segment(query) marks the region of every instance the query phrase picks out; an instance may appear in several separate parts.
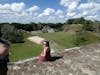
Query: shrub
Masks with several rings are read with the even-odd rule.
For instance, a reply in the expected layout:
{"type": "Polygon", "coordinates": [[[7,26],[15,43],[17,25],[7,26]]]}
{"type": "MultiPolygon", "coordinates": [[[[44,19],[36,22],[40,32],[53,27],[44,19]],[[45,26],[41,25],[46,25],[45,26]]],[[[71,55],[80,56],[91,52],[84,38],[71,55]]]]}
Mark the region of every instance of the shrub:
{"type": "Polygon", "coordinates": [[[92,24],[88,21],[86,21],[83,26],[83,30],[86,31],[94,31],[95,29],[92,24]]]}
{"type": "Polygon", "coordinates": [[[24,40],[23,42],[24,38],[23,34],[21,30],[17,30],[14,26],[8,25],[3,25],[5,26],[2,26],[1,30],[2,36],[2,38],[12,43],[19,43],[24,42],[24,40]]]}
{"type": "Polygon", "coordinates": [[[85,32],[77,32],[76,35],[75,45],[78,46],[83,45],[88,41],[87,38],[89,37],[86,37],[85,32]]]}

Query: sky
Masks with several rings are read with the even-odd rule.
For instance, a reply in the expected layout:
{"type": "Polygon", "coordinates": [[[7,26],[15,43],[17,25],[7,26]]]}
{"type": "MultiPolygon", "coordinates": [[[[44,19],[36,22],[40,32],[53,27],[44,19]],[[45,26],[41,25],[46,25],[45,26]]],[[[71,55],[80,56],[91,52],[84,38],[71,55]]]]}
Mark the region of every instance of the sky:
{"type": "Polygon", "coordinates": [[[0,0],[0,23],[6,22],[13,23],[11,22],[23,23],[27,23],[36,22],[36,23],[40,22],[49,23],[53,23],[64,22],[69,19],[76,18],[84,17],[85,19],[94,20],[99,20],[100,22],[100,0],[0,0]]]}

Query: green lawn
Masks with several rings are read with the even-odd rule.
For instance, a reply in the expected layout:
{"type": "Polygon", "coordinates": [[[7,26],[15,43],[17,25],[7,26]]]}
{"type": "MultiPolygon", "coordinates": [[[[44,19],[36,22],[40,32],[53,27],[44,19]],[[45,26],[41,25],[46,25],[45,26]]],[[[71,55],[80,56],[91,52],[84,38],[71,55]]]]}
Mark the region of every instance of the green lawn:
{"type": "Polygon", "coordinates": [[[76,46],[74,44],[75,36],[76,35],[70,32],[56,32],[54,33],[49,33],[41,34],[37,34],[38,36],[46,38],[48,40],[52,40],[58,44],[60,46],[64,48],[68,48],[76,46]]]}
{"type": "Polygon", "coordinates": [[[39,45],[33,43],[29,41],[25,41],[27,42],[15,44],[11,44],[10,55],[10,61],[16,61],[29,58],[31,57],[38,56],[40,53],[42,49],[43,48],[39,45]]]}
{"type": "MultiPolygon", "coordinates": [[[[27,41],[23,43],[11,44],[11,47],[10,52],[11,52],[10,56],[10,60],[12,61],[16,61],[29,58],[31,57],[38,56],[40,53],[42,49],[42,46],[40,45],[35,44],[29,41],[27,41]]],[[[59,49],[63,50],[67,48],[75,47],[76,46],[75,43],[76,38],[76,34],[72,32],[56,32],[52,33],[42,33],[36,34],[39,36],[48,39],[46,40],[51,40],[54,42],[50,44],[51,47],[56,50],[57,49],[58,50],[59,49]]],[[[87,41],[83,43],[82,41],[80,44],[80,45],[84,45],[97,42],[100,42],[100,37],[95,36],[96,34],[95,35],[91,32],[88,32],[82,35],[81,36],[87,39],[87,41]]]]}
{"type": "Polygon", "coordinates": [[[81,31],[83,26],[82,24],[70,24],[68,25],[64,25],[63,28],[64,31],[81,31]]]}
{"type": "MultiPolygon", "coordinates": [[[[49,40],[52,40],[57,43],[59,47],[60,47],[60,46],[64,48],[69,48],[77,46],[75,44],[76,38],[76,34],[72,32],[56,32],[54,33],[48,33],[42,34],[44,33],[40,34],[37,34],[38,36],[43,37],[49,40]]],[[[96,36],[91,32],[85,32],[87,33],[80,35],[83,37],[87,40],[87,41],[83,43],[82,41],[80,44],[81,45],[86,45],[92,43],[100,42],[100,38],[99,40],[97,36],[96,36]]]]}

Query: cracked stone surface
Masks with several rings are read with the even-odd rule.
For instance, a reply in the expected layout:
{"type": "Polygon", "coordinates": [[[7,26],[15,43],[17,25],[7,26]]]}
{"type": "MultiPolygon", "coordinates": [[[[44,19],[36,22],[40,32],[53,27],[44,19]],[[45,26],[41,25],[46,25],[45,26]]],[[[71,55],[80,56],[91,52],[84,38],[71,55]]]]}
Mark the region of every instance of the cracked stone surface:
{"type": "Polygon", "coordinates": [[[26,62],[18,64],[12,64],[8,65],[9,71],[8,70],[8,75],[100,75],[100,44],[90,44],[92,45],[83,46],[79,49],[73,49],[69,51],[57,52],[53,53],[52,56],[54,56],[58,57],[62,56],[63,57],[55,60],[56,61],[48,62],[40,62],[42,63],[37,62],[36,58],[35,60],[33,60],[26,62]]]}

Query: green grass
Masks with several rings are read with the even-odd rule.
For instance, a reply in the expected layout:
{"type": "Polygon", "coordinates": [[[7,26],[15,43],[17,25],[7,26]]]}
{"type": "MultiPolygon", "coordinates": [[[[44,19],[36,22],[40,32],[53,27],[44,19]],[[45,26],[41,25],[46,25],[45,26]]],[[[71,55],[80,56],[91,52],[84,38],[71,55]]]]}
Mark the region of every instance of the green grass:
{"type": "Polygon", "coordinates": [[[97,37],[91,32],[86,32],[86,33],[81,35],[84,39],[85,37],[87,41],[85,42],[81,42],[80,45],[77,45],[75,44],[76,40],[76,34],[71,32],[57,32],[53,33],[48,33],[42,34],[44,33],[40,34],[37,34],[38,36],[46,38],[48,40],[52,40],[57,43],[59,47],[61,46],[63,48],[69,48],[77,46],[85,45],[93,43],[100,42],[100,38],[99,40],[98,37],[97,37]]]}
{"type": "MultiPolygon", "coordinates": [[[[16,61],[26,59],[31,57],[38,56],[40,53],[42,49],[42,46],[40,45],[35,44],[27,40],[28,41],[26,41],[23,43],[11,44],[11,46],[10,53],[11,51],[10,57],[10,61],[16,61]]],[[[46,40],[51,40],[54,42],[49,45],[52,45],[53,49],[58,50],[59,49],[64,50],[65,48],[69,48],[77,46],[75,44],[76,38],[76,34],[72,32],[56,32],[52,33],[42,33],[36,34],[39,36],[48,39],[46,40]]],[[[80,42],[80,45],[84,45],[92,43],[100,42],[100,36],[95,36],[98,34],[94,34],[91,32],[87,32],[87,33],[80,35],[85,38],[86,38],[87,41],[85,42],[80,42]]]]}
{"type": "Polygon", "coordinates": [[[63,28],[65,31],[73,30],[74,31],[78,31],[82,30],[83,25],[81,24],[73,24],[69,25],[64,25],[63,28]]]}
{"type": "Polygon", "coordinates": [[[10,61],[16,61],[29,58],[31,57],[38,56],[40,53],[42,49],[43,48],[39,45],[33,43],[29,41],[27,41],[23,43],[11,44],[10,54],[11,52],[10,57],[10,61]]]}
{"type": "Polygon", "coordinates": [[[82,34],[78,35],[77,36],[76,42],[78,46],[85,45],[89,44],[94,43],[100,42],[100,38],[99,40],[100,36],[96,36],[93,32],[83,32],[85,33],[80,33],[82,34]]]}
{"type": "Polygon", "coordinates": [[[76,35],[70,32],[56,32],[54,33],[48,33],[42,34],[44,33],[40,34],[37,34],[38,36],[46,38],[48,40],[52,40],[58,44],[58,46],[60,46],[64,48],[68,48],[76,46],[74,44],[75,36],[76,35]]]}

